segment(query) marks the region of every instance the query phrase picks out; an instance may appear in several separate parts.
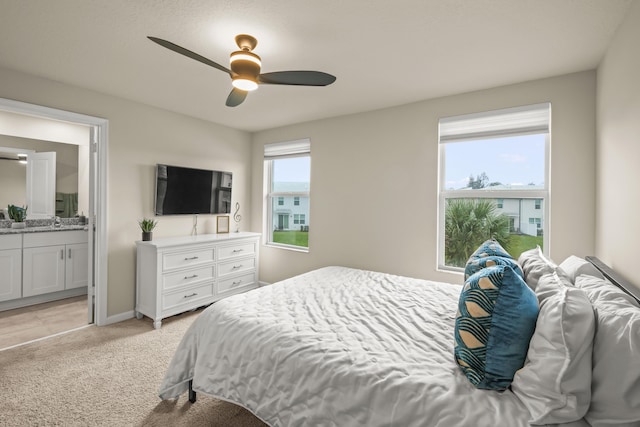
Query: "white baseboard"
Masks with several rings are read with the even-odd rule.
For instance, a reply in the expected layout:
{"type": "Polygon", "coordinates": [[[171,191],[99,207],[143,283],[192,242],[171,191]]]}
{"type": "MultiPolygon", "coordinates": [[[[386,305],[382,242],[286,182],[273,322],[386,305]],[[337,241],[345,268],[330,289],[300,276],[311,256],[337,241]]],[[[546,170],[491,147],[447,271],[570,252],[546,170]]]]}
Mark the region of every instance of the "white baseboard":
{"type": "MultiPolygon", "coordinates": [[[[105,326],[111,324],[116,323],[130,319],[134,317],[135,317],[135,312],[132,310],[125,312],[121,313],[111,316],[107,317],[105,324],[104,323],[105,326]]],[[[259,281],[259,287],[271,285],[270,284],[272,283],[262,282],[264,281],[259,281]]]]}

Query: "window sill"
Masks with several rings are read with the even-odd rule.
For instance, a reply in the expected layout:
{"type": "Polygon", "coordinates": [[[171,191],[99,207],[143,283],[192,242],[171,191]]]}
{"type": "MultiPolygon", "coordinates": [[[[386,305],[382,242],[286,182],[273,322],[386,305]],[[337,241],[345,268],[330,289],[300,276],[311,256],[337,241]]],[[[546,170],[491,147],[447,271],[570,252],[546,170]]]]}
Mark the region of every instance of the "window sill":
{"type": "Polygon", "coordinates": [[[281,249],[292,251],[294,252],[309,253],[309,249],[307,248],[302,247],[298,246],[281,244],[273,243],[265,243],[264,246],[272,248],[281,249]]]}
{"type": "Polygon", "coordinates": [[[456,267],[452,267],[439,265],[436,270],[437,271],[439,272],[451,274],[457,276],[463,276],[464,274],[464,269],[462,268],[456,267]]]}

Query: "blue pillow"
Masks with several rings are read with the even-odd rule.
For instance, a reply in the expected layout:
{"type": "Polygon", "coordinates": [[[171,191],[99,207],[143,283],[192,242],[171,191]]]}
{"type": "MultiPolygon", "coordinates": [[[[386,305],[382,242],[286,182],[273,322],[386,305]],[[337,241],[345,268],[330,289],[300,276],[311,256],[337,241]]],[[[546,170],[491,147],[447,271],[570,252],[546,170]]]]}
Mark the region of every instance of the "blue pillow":
{"type": "Polygon", "coordinates": [[[508,265],[512,267],[516,273],[523,277],[523,273],[521,268],[515,259],[501,246],[499,242],[493,239],[489,239],[482,243],[474,253],[470,257],[465,266],[465,281],[471,276],[483,268],[494,265],[508,265]]]}
{"type": "Polygon", "coordinates": [[[464,277],[465,281],[474,274],[484,268],[497,265],[502,265],[509,266],[521,277],[523,277],[522,269],[515,259],[510,257],[494,256],[487,256],[485,257],[470,258],[465,267],[465,273],[464,277]]]}
{"type": "Polygon", "coordinates": [[[455,347],[454,352],[456,361],[472,384],[481,389],[504,390],[510,385],[517,370],[523,367],[531,338],[535,329],[539,308],[535,294],[512,267],[507,265],[496,265],[482,269],[470,277],[465,283],[460,296],[455,326],[455,347]]]}
{"type": "Polygon", "coordinates": [[[497,240],[493,239],[489,239],[482,243],[474,253],[470,257],[470,259],[476,258],[480,258],[490,256],[496,256],[503,257],[512,258],[510,254],[503,248],[497,240]]]}

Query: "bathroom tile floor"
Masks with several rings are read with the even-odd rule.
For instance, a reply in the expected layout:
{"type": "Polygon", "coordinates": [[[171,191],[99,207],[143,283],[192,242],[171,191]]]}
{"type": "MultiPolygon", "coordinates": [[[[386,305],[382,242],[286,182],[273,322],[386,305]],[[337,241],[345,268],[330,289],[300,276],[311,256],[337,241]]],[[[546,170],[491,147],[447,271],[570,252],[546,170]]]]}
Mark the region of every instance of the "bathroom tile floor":
{"type": "Polygon", "coordinates": [[[87,295],[39,304],[27,307],[0,312],[0,350],[27,342],[74,329],[87,325],[88,319],[87,295]]]}

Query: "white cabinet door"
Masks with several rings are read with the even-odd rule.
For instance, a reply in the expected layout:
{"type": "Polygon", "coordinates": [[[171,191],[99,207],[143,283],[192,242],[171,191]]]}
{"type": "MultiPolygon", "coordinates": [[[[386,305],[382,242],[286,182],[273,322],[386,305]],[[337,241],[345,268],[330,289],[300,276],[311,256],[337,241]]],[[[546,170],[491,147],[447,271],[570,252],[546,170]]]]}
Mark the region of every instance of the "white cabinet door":
{"type": "Polygon", "coordinates": [[[21,297],[22,273],[21,263],[22,251],[21,249],[10,249],[6,250],[0,250],[0,272],[3,272],[0,275],[0,301],[16,299],[21,297]]]}
{"type": "Polygon", "coordinates": [[[66,245],[65,289],[84,287],[88,285],[88,243],[81,243],[79,244],[70,244],[66,245]]]}
{"type": "Polygon", "coordinates": [[[56,245],[52,246],[25,248],[23,250],[23,297],[38,295],[46,293],[60,291],[65,289],[65,245],[56,245]]]}

